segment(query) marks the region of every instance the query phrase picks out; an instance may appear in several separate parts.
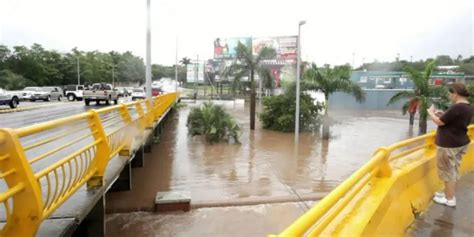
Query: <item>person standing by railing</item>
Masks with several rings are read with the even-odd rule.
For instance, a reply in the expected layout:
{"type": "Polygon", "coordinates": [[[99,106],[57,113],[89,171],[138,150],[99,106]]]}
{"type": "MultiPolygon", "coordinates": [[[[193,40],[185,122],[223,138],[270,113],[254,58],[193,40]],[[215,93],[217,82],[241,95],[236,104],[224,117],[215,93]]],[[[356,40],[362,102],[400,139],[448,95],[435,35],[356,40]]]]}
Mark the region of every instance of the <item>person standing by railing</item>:
{"type": "Polygon", "coordinates": [[[474,112],[474,110],[467,99],[470,95],[464,84],[460,83],[454,83],[449,89],[449,97],[453,104],[446,112],[442,113],[436,112],[433,106],[428,109],[428,113],[433,121],[438,126],[436,138],[436,145],[438,146],[437,157],[438,174],[440,179],[445,182],[445,187],[444,192],[436,192],[433,198],[434,203],[455,207],[456,203],[455,193],[456,181],[460,179],[459,170],[460,163],[463,156],[467,151],[470,141],[468,134],[467,136],[468,127],[474,112]]]}

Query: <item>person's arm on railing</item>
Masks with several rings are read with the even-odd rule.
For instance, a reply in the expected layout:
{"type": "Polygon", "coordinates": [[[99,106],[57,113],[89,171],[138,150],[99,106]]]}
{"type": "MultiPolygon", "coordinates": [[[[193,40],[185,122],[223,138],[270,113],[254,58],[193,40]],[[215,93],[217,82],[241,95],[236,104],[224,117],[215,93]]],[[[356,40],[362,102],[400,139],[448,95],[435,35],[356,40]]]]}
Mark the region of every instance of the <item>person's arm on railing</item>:
{"type": "Polygon", "coordinates": [[[430,116],[431,119],[436,125],[441,126],[445,125],[445,123],[441,120],[439,114],[440,116],[439,111],[438,113],[432,105],[427,111],[430,116]]]}

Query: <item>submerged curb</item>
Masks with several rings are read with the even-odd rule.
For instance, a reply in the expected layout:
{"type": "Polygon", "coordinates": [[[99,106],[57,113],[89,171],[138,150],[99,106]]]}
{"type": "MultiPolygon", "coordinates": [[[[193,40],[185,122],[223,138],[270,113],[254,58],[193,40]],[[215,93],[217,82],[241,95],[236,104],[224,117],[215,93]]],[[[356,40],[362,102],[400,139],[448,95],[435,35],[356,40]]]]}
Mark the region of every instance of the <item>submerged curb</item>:
{"type": "Polygon", "coordinates": [[[316,201],[320,200],[325,197],[329,193],[312,193],[310,194],[303,194],[299,195],[299,197],[295,195],[281,196],[258,197],[244,198],[225,200],[205,201],[191,202],[191,209],[207,208],[214,207],[220,207],[241,206],[245,206],[265,204],[289,203],[293,202],[312,201],[316,201]]]}

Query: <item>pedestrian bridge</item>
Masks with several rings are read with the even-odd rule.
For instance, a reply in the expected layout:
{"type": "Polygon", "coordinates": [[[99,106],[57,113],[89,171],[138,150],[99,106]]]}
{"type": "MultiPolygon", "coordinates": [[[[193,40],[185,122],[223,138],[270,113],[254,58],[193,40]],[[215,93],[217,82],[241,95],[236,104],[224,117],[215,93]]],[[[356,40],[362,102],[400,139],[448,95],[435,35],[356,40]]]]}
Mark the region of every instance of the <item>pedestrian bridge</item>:
{"type": "MultiPolygon", "coordinates": [[[[114,190],[130,190],[130,169],[134,166],[143,166],[143,153],[151,150],[152,139],[160,133],[161,127],[177,98],[175,92],[148,99],[95,110],[43,123],[16,129],[0,128],[0,203],[0,236],[104,236],[104,193],[114,190]]],[[[352,175],[306,213],[277,236],[403,236],[418,215],[428,208],[433,192],[440,189],[442,185],[437,177],[435,155],[434,132],[407,140],[377,150],[371,160],[352,175]]],[[[461,170],[463,174],[474,170],[474,146],[472,141],[469,150],[463,160],[461,170]]],[[[474,141],[474,125],[469,128],[470,138],[474,141]]]]}

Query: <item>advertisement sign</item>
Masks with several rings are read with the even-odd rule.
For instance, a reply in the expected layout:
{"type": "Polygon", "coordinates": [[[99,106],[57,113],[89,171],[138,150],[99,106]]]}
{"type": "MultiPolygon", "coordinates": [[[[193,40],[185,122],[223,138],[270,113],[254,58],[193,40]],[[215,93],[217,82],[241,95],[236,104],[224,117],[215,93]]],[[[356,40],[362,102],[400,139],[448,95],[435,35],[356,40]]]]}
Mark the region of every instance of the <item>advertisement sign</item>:
{"type": "Polygon", "coordinates": [[[250,48],[252,47],[252,38],[250,37],[241,37],[239,38],[227,38],[229,39],[221,38],[216,38],[214,41],[214,58],[217,59],[231,59],[235,58],[237,53],[236,50],[237,45],[238,46],[239,42],[250,48]]]}
{"type": "Polygon", "coordinates": [[[289,62],[296,61],[297,55],[297,36],[288,36],[286,37],[277,37],[255,38],[253,40],[253,54],[256,55],[260,52],[262,48],[267,47],[275,49],[277,56],[276,60],[291,61],[289,62]]]}
{"type": "Polygon", "coordinates": [[[204,81],[204,64],[202,63],[198,63],[200,64],[188,64],[187,67],[187,82],[190,83],[196,83],[196,79],[197,81],[197,83],[203,83],[204,81]]]}

